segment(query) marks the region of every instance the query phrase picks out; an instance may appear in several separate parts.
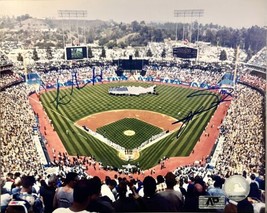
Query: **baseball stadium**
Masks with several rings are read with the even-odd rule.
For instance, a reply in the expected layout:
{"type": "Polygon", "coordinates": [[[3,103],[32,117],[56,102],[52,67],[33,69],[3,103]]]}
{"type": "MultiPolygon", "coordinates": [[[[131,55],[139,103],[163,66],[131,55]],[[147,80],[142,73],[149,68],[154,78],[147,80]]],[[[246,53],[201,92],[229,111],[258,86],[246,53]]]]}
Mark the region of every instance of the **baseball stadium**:
{"type": "MultiPolygon", "coordinates": [[[[248,52],[238,46],[234,49],[205,42],[167,39],[161,42],[150,42],[144,47],[111,48],[78,43],[76,38],[71,45],[64,44],[63,48],[47,50],[35,48],[21,49],[17,56],[12,55],[13,42],[6,41],[1,44],[0,54],[1,142],[1,212],[15,212],[14,208],[20,212],[65,212],[62,208],[69,208],[70,212],[76,212],[76,207],[87,212],[135,212],[170,211],[191,212],[215,210],[225,212],[244,212],[248,209],[265,209],[265,149],[266,45],[248,59],[248,52]],[[71,199],[63,202],[59,191],[71,188],[71,199]],[[22,197],[22,193],[34,198],[34,204],[22,197]],[[237,193],[230,190],[237,185],[243,189],[237,193]],[[94,57],[89,58],[88,54],[92,47],[94,57]],[[228,56],[228,60],[222,59],[224,54],[228,56]],[[53,52],[54,58],[48,58],[53,52]],[[81,197],[90,199],[81,201],[81,197]],[[103,56],[104,49],[108,55],[103,56]],[[135,54],[138,49],[140,55],[135,54]],[[149,50],[153,56],[148,55],[149,50]]],[[[81,14],[74,11],[63,10],[60,14],[81,14]]],[[[72,39],[73,35],[69,32],[71,36],[67,36],[65,42],[72,39]]]]}

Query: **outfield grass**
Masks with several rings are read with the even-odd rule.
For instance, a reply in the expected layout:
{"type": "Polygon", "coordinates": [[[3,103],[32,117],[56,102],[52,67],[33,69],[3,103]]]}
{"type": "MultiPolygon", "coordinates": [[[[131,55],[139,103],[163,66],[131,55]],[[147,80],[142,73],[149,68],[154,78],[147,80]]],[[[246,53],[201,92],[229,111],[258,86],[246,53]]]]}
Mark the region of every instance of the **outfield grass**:
{"type": "MultiPolygon", "coordinates": [[[[47,92],[41,95],[41,101],[45,109],[65,147],[70,155],[76,155],[76,154],[88,156],[90,155],[95,157],[105,165],[111,165],[115,167],[128,163],[120,159],[117,155],[117,151],[88,134],[74,125],[76,121],[91,114],[117,109],[127,109],[148,110],[158,112],[179,119],[184,118],[189,113],[198,109],[202,106],[206,109],[216,100],[216,96],[207,91],[205,96],[188,97],[188,95],[193,93],[195,90],[189,88],[185,88],[168,85],[157,85],[156,90],[160,95],[124,96],[112,96],[108,94],[109,87],[120,86],[140,86],[151,86],[151,83],[142,83],[125,82],[121,83],[99,84],[84,87],[82,90],[74,89],[73,94],[70,95],[71,89],[61,89],[59,97],[60,103],[57,110],[55,101],[56,95],[56,91],[47,92]],[[65,135],[68,128],[69,134],[65,135]]],[[[216,108],[213,108],[196,116],[187,125],[185,130],[179,138],[176,138],[176,133],[170,135],[159,142],[140,152],[140,158],[131,163],[138,163],[142,169],[147,169],[157,164],[158,160],[165,156],[169,157],[176,156],[188,156],[198,140],[206,125],[216,108]]]]}
{"type": "Polygon", "coordinates": [[[104,136],[113,142],[127,149],[132,149],[137,148],[144,142],[150,138],[154,135],[156,135],[162,132],[162,129],[159,128],[139,120],[132,118],[125,118],[102,127],[97,129],[98,133],[104,136]],[[124,135],[124,131],[128,131],[126,130],[131,130],[135,132],[135,134],[131,136],[124,135]]]}

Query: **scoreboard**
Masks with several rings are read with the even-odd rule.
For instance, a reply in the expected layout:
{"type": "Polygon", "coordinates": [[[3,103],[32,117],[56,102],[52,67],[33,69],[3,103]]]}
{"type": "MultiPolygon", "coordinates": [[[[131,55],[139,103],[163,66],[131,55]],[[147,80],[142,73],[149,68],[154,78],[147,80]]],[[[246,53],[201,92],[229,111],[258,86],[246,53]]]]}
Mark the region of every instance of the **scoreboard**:
{"type": "Polygon", "coordinates": [[[196,58],[197,58],[197,49],[188,47],[174,47],[173,50],[173,56],[176,57],[185,59],[196,58]]]}
{"type": "Polygon", "coordinates": [[[87,58],[87,47],[85,46],[74,46],[72,47],[66,47],[65,52],[65,56],[66,60],[77,60],[87,58]]]}
{"type": "Polygon", "coordinates": [[[113,65],[117,65],[120,68],[124,70],[142,70],[145,65],[148,65],[149,61],[148,60],[138,59],[132,59],[131,57],[128,59],[123,59],[113,60],[113,65]]]}

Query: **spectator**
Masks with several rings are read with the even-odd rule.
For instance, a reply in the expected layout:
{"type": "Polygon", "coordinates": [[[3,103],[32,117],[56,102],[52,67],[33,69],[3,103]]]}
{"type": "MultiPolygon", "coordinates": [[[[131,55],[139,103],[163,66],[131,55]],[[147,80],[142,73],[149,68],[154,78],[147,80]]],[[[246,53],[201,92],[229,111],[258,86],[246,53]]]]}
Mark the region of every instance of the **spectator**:
{"type": "Polygon", "coordinates": [[[162,196],[168,200],[169,211],[175,211],[175,212],[184,210],[183,209],[183,197],[181,192],[179,191],[181,190],[177,191],[174,190],[174,186],[177,184],[176,177],[172,172],[168,172],[165,177],[166,183],[167,188],[163,191],[159,193],[162,196]]]}
{"type": "Polygon", "coordinates": [[[12,190],[11,189],[11,194],[15,194],[20,192],[19,191],[21,190],[21,178],[19,177],[17,177],[14,182],[12,190]]]}
{"type": "Polygon", "coordinates": [[[69,208],[58,208],[52,212],[55,213],[63,213],[82,212],[90,212],[86,210],[87,206],[90,204],[92,193],[92,185],[89,180],[78,180],[74,187],[73,194],[73,202],[69,208]]]}
{"type": "Polygon", "coordinates": [[[204,195],[206,195],[206,193],[202,178],[198,176],[194,177],[196,178],[192,178],[191,177],[192,181],[188,186],[187,193],[185,199],[185,203],[184,207],[185,211],[194,212],[198,212],[199,210],[198,205],[199,207],[199,196],[204,195]]]}
{"type": "Polygon", "coordinates": [[[160,192],[165,190],[167,186],[166,185],[164,178],[162,175],[158,175],[156,179],[157,179],[157,183],[156,192],[160,192]]]}
{"type": "Polygon", "coordinates": [[[52,213],[54,209],[53,206],[53,201],[55,194],[57,186],[56,188],[56,186],[58,177],[54,174],[53,174],[49,177],[47,185],[44,180],[43,182],[44,182],[40,189],[40,195],[43,201],[44,205],[44,213],[52,213]]]}
{"type": "Polygon", "coordinates": [[[141,198],[139,198],[132,196],[127,197],[126,195],[127,191],[127,183],[125,180],[121,180],[118,186],[118,198],[113,204],[114,207],[116,212],[137,212],[142,211],[143,207],[141,203],[143,203],[142,202],[141,198]]]}
{"type": "Polygon", "coordinates": [[[249,202],[247,198],[246,198],[243,200],[238,202],[237,207],[237,213],[254,213],[253,205],[249,202]]]}
{"type": "Polygon", "coordinates": [[[256,178],[255,174],[251,174],[250,179],[251,177],[250,189],[248,197],[250,197],[254,199],[259,200],[261,199],[261,192],[259,188],[259,183],[255,180],[256,178]]]}
{"type": "Polygon", "coordinates": [[[114,182],[110,179],[111,178],[107,176],[104,184],[101,185],[101,194],[102,196],[106,196],[112,201],[110,202],[114,202],[115,201],[115,197],[112,191],[114,187],[113,184],[114,186],[114,182]]]}
{"type": "Polygon", "coordinates": [[[87,208],[88,211],[93,212],[113,212],[115,211],[112,205],[112,203],[110,199],[106,196],[102,197],[101,194],[101,181],[99,177],[95,176],[90,180],[92,187],[91,191],[92,195],[92,199],[90,203],[87,208]]]}
{"type": "Polygon", "coordinates": [[[215,179],[214,186],[214,187],[209,188],[207,192],[208,192],[209,195],[214,196],[225,196],[225,194],[223,190],[222,191],[222,186],[224,183],[223,179],[222,179],[218,176],[217,176],[213,179],[215,179]]]}
{"type": "Polygon", "coordinates": [[[11,196],[6,189],[3,188],[4,184],[5,184],[5,180],[3,178],[1,181],[1,201],[0,199],[1,203],[0,201],[1,205],[1,212],[5,212],[6,208],[7,208],[8,204],[12,197],[11,196]]]}
{"type": "Polygon", "coordinates": [[[68,172],[64,181],[64,186],[58,188],[56,191],[53,201],[53,208],[55,209],[60,207],[64,207],[65,208],[70,207],[73,201],[73,189],[75,185],[78,180],[78,174],[74,172],[68,172]]]}
{"type": "MultiPolygon", "coordinates": [[[[41,201],[38,196],[38,194],[32,193],[32,188],[35,182],[35,178],[32,176],[23,176],[21,180],[21,184],[22,186],[20,192],[12,195],[12,200],[15,201],[24,201],[26,202],[28,207],[28,211],[30,211],[34,213],[42,213],[43,211],[43,205],[41,201]]],[[[13,207],[9,205],[6,211],[9,213],[13,212],[13,207]]]]}
{"type": "Polygon", "coordinates": [[[13,173],[9,172],[6,176],[5,184],[4,184],[3,188],[9,193],[11,193],[14,182],[13,173]]]}
{"type": "Polygon", "coordinates": [[[146,176],[144,179],[143,183],[144,189],[144,196],[142,199],[143,204],[144,202],[144,207],[143,211],[154,212],[164,212],[169,211],[169,204],[168,200],[156,192],[156,183],[155,179],[151,176],[146,176]]]}

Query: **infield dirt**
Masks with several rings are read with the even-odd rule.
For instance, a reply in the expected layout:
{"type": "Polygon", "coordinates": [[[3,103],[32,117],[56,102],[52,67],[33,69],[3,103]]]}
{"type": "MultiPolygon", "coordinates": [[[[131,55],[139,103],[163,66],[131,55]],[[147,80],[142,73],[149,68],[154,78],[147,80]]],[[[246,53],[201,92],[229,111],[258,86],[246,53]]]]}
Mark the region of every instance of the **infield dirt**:
{"type": "Polygon", "coordinates": [[[171,123],[175,121],[176,121],[176,119],[172,117],[162,114],[150,111],[142,110],[132,110],[128,109],[130,110],[117,110],[107,111],[99,113],[93,114],[84,118],[83,118],[75,123],[76,124],[80,126],[85,126],[94,131],[98,128],[112,123],[125,118],[133,118],[138,119],[154,126],[156,126],[160,128],[164,131],[168,130],[171,131],[181,126],[180,125],[179,123],[172,125],[171,123]]]}

